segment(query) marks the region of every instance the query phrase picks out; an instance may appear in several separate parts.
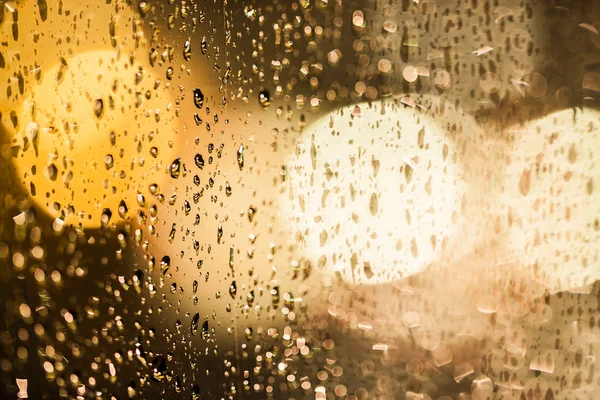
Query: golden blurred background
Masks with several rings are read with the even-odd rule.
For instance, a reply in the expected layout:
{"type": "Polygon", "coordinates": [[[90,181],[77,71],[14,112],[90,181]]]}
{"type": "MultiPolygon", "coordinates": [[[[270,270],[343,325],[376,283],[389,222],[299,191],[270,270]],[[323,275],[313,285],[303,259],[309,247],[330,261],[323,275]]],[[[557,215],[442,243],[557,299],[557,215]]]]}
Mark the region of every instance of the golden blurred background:
{"type": "Polygon", "coordinates": [[[598,109],[600,8],[595,2],[378,1],[119,1],[93,2],[39,0],[2,2],[0,56],[2,144],[2,184],[0,255],[4,310],[0,326],[2,389],[7,398],[163,398],[169,395],[198,398],[495,399],[595,398],[600,382],[595,366],[600,326],[597,322],[600,238],[598,109]]]}

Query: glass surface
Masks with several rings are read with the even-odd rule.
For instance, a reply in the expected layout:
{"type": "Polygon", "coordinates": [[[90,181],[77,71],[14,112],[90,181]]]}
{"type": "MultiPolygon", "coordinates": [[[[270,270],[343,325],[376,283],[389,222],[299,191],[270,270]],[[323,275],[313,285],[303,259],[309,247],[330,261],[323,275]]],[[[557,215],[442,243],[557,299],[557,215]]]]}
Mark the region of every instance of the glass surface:
{"type": "Polygon", "coordinates": [[[0,345],[0,399],[309,399],[505,400],[597,399],[600,393],[600,149],[600,2],[593,0],[147,0],[0,0],[0,345]]]}

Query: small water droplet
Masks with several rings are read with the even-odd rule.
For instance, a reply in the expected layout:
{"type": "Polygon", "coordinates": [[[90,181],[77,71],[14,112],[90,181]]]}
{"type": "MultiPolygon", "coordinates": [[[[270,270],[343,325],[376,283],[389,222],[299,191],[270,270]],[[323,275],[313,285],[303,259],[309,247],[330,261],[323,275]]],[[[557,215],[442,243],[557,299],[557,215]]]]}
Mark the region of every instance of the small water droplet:
{"type": "Polygon", "coordinates": [[[183,50],[183,54],[184,58],[186,61],[190,61],[192,52],[191,47],[191,42],[189,38],[185,41],[185,42],[183,50]]]}
{"type": "Polygon", "coordinates": [[[121,200],[119,204],[118,211],[120,218],[125,218],[126,214],[127,214],[128,210],[127,206],[124,200],[121,200]]]}
{"type": "Polygon", "coordinates": [[[111,169],[114,165],[114,159],[112,155],[111,154],[107,154],[104,158],[104,160],[105,166],[107,170],[111,169]]]}
{"type": "Polygon", "coordinates": [[[176,231],[176,224],[173,223],[172,226],[171,231],[170,231],[168,240],[170,244],[173,243],[175,237],[176,231]]]}
{"type": "MultiPolygon", "coordinates": [[[[149,54],[149,58],[150,64],[153,68],[155,66],[158,60],[159,55],[158,51],[154,48],[152,48],[149,54]]],[[[140,9],[141,8],[144,3],[141,3],[140,5],[140,9]]]]}
{"type": "Polygon", "coordinates": [[[139,9],[142,16],[143,17],[145,17],[149,11],[150,9],[150,4],[144,1],[142,1],[139,5],[139,9]]]}
{"type": "Polygon", "coordinates": [[[102,99],[96,99],[93,106],[94,114],[97,118],[101,118],[103,114],[104,110],[104,104],[102,99]]]}
{"type": "Polygon", "coordinates": [[[237,158],[238,166],[241,171],[244,165],[244,147],[245,146],[241,145],[240,146],[237,153],[237,158]]]}
{"type": "Polygon", "coordinates": [[[209,336],[209,322],[205,320],[202,326],[201,336],[203,340],[207,340],[209,336]]]}
{"type": "Polygon", "coordinates": [[[234,300],[237,293],[237,287],[235,279],[230,285],[229,289],[229,293],[232,298],[234,300]]]}
{"type": "Polygon", "coordinates": [[[153,360],[151,366],[152,364],[152,379],[157,382],[161,382],[165,380],[166,376],[165,374],[167,370],[167,366],[165,357],[161,355],[157,355],[153,360]]]}
{"type": "Polygon", "coordinates": [[[203,55],[206,54],[207,50],[207,44],[206,37],[202,37],[201,44],[201,51],[203,55]]]}
{"type": "Polygon", "coordinates": [[[166,275],[170,267],[170,257],[168,256],[164,256],[161,261],[160,266],[161,275],[164,276],[166,275]]]}
{"type": "Polygon", "coordinates": [[[198,312],[196,312],[192,319],[191,324],[191,334],[194,335],[197,333],[198,327],[199,318],[200,316],[198,312]]]}
{"type": "Polygon", "coordinates": [[[195,88],[193,91],[193,97],[194,105],[200,110],[203,106],[205,97],[201,90],[199,88],[195,88]]]}
{"type": "Polygon", "coordinates": [[[203,169],[204,165],[204,160],[202,155],[198,153],[197,153],[194,158],[195,163],[198,168],[203,169]]]}
{"type": "Polygon", "coordinates": [[[217,237],[217,243],[220,244],[223,235],[223,231],[222,224],[219,224],[218,228],[217,237]]]}

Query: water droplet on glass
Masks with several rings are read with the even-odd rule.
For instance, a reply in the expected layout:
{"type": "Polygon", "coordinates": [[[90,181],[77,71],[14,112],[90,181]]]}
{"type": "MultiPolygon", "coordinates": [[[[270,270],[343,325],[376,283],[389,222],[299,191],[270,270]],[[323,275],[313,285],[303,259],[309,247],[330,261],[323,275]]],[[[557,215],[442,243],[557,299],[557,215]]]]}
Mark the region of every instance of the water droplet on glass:
{"type": "Polygon", "coordinates": [[[193,91],[193,97],[194,105],[200,110],[203,106],[205,97],[201,90],[199,88],[195,88],[193,91]]]}
{"type": "Polygon", "coordinates": [[[166,73],[166,77],[168,80],[172,80],[173,78],[174,73],[174,69],[172,67],[168,67],[166,73]]]}
{"type": "Polygon", "coordinates": [[[192,319],[191,324],[191,334],[194,335],[197,333],[198,327],[199,318],[200,316],[198,312],[196,312],[192,319]]]}
{"type": "Polygon", "coordinates": [[[168,256],[164,256],[161,261],[160,266],[161,275],[164,276],[166,275],[170,267],[170,257],[168,256]]]}
{"type": "Polygon", "coordinates": [[[173,223],[169,235],[168,239],[169,243],[173,243],[175,237],[176,229],[176,224],[173,223]]]}
{"type": "Polygon", "coordinates": [[[202,326],[201,336],[203,340],[207,340],[209,336],[209,322],[205,320],[202,326]]]}
{"type": "Polygon", "coordinates": [[[165,374],[167,370],[167,366],[165,357],[161,355],[157,355],[153,360],[151,366],[152,364],[152,380],[157,382],[161,382],[165,380],[166,376],[165,374]]]}
{"type": "MultiPolygon", "coordinates": [[[[154,48],[152,48],[149,54],[149,61],[151,66],[154,67],[156,64],[158,60],[159,55],[158,51],[154,48]]],[[[142,4],[141,2],[140,6],[140,8],[142,4]]]]}
{"type": "Polygon", "coordinates": [[[150,5],[148,2],[142,1],[139,5],[139,9],[142,16],[143,17],[145,17],[149,11],[150,9],[150,5]]]}
{"type": "Polygon", "coordinates": [[[181,168],[181,161],[179,157],[178,157],[171,163],[170,170],[170,174],[172,178],[176,179],[180,176],[181,168]]]}
{"type": "Polygon", "coordinates": [[[111,154],[107,154],[104,158],[104,163],[107,170],[111,169],[114,165],[114,160],[112,155],[111,154]]]}
{"type": "Polygon", "coordinates": [[[238,166],[241,171],[244,165],[244,147],[245,146],[241,145],[240,146],[237,153],[237,158],[238,166]]]}
{"type": "Polygon", "coordinates": [[[207,50],[207,44],[206,37],[202,37],[201,44],[201,52],[203,55],[206,54],[207,50]]]}
{"type": "Polygon", "coordinates": [[[189,38],[185,41],[183,49],[183,54],[184,58],[186,61],[190,61],[192,52],[191,49],[191,43],[189,38]]]}
{"type": "Polygon", "coordinates": [[[232,299],[236,299],[235,298],[237,291],[237,287],[235,279],[230,285],[229,289],[229,293],[232,298],[232,299]]]}
{"type": "Polygon", "coordinates": [[[93,106],[94,115],[98,118],[101,118],[103,114],[104,110],[104,104],[102,99],[96,99],[93,106]]]}
{"type": "Polygon", "coordinates": [[[204,160],[202,155],[198,153],[197,153],[194,158],[195,163],[198,168],[202,169],[204,166],[204,160]]]}
{"type": "Polygon", "coordinates": [[[269,107],[272,101],[271,98],[269,90],[265,89],[261,89],[259,93],[259,104],[265,109],[269,107]]]}

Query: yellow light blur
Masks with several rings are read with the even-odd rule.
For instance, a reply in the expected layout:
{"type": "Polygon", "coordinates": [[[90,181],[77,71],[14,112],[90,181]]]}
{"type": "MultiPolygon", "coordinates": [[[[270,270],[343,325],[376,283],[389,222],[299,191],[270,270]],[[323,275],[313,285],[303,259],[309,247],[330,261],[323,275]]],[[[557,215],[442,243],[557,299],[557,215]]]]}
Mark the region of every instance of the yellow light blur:
{"type": "MultiPolygon", "coordinates": [[[[11,38],[3,52],[7,64],[0,77],[11,84],[12,96],[1,98],[2,122],[13,144],[22,147],[14,161],[17,177],[35,204],[54,217],[63,217],[66,224],[80,224],[86,228],[100,227],[102,209],[111,209],[114,223],[119,204],[123,199],[130,209],[138,191],[152,183],[161,184],[165,175],[165,166],[169,164],[176,149],[174,110],[166,110],[171,101],[163,81],[155,88],[157,77],[148,64],[146,44],[139,16],[125,1],[114,4],[97,3],[90,5],[74,1],[65,1],[59,14],[56,7],[48,7],[46,19],[35,1],[16,2],[16,10],[31,10],[18,14],[19,38],[12,38],[12,23],[2,24],[2,33],[11,38]],[[74,23],[71,17],[79,14],[80,23],[74,23]],[[151,153],[153,147],[159,151],[151,153]]],[[[7,12],[4,19],[10,20],[12,13],[7,12]]]]}
{"type": "Polygon", "coordinates": [[[138,190],[151,183],[160,184],[165,174],[165,166],[174,149],[169,145],[174,133],[172,118],[164,107],[166,100],[160,96],[162,92],[148,89],[154,85],[155,77],[151,72],[143,72],[143,85],[134,83],[140,67],[123,59],[117,61],[112,50],[89,52],[70,58],[64,72],[56,65],[45,73],[42,82],[31,90],[31,96],[24,102],[17,142],[27,139],[28,143],[15,161],[17,173],[37,204],[56,216],[70,204],[74,212],[67,222],[81,222],[85,227],[99,226],[103,208],[110,208],[115,216],[120,201],[124,200],[131,207],[138,190]],[[135,91],[143,93],[139,95],[139,108],[136,104],[135,91]],[[152,97],[149,101],[145,96],[147,89],[152,97]],[[64,75],[59,84],[56,79],[60,74],[64,75]],[[152,148],[156,149],[157,158],[152,155],[152,148]]]}

